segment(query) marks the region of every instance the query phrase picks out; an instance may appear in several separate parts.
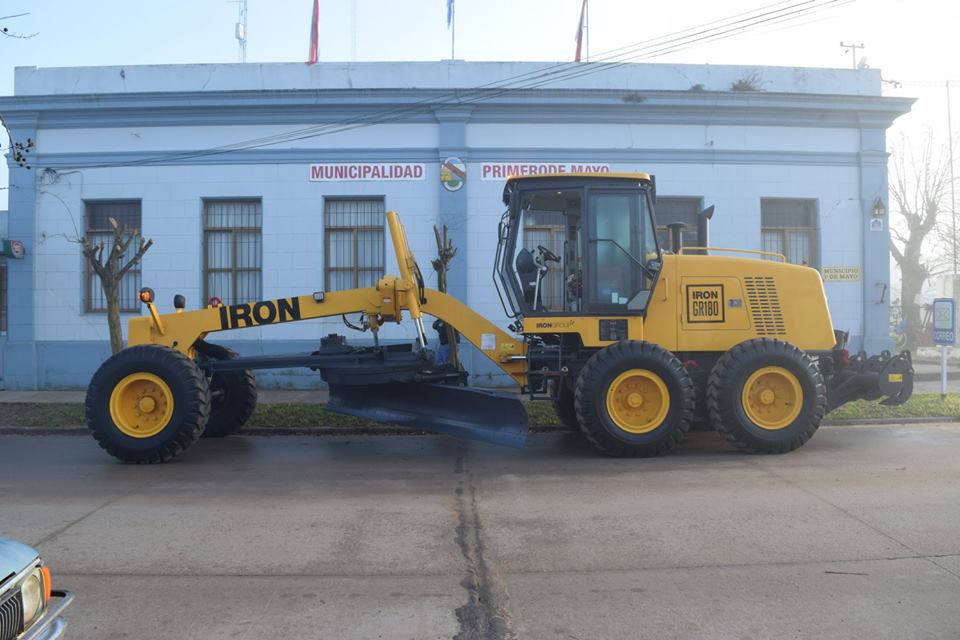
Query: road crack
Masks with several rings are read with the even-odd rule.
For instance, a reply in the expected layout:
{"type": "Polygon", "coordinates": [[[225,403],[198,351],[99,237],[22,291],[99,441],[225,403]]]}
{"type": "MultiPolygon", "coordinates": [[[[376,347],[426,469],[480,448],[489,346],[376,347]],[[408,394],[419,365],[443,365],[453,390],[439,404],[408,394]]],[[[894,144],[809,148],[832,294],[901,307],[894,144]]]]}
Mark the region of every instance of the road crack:
{"type": "Polygon", "coordinates": [[[458,479],[455,495],[455,501],[458,523],[456,530],[456,543],[465,561],[466,573],[461,583],[467,593],[467,602],[455,611],[461,630],[454,636],[454,640],[516,640],[508,607],[508,594],[504,583],[490,568],[485,557],[482,533],[483,527],[479,512],[477,490],[472,475],[466,468],[467,452],[465,446],[460,446],[455,469],[458,479]]]}

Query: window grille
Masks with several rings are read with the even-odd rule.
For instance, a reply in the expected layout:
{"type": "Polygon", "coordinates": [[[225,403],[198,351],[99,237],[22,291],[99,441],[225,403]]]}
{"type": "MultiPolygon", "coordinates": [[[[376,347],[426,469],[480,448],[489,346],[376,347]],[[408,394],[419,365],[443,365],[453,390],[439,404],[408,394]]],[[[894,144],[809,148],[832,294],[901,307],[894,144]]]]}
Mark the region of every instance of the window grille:
{"type": "Polygon", "coordinates": [[[698,246],[697,233],[697,216],[702,209],[703,197],[688,197],[658,196],[655,205],[655,212],[657,225],[656,229],[658,241],[661,249],[668,249],[670,245],[670,237],[667,225],[673,223],[680,222],[686,225],[682,233],[682,246],[698,246]]]}
{"type": "Polygon", "coordinates": [[[226,305],[253,302],[262,298],[262,201],[246,200],[208,200],[204,202],[204,302],[216,296],[226,305]]]}
{"type": "MultiPolygon", "coordinates": [[[[114,231],[109,218],[115,219],[120,227],[126,227],[135,231],[135,236],[121,260],[121,265],[126,263],[139,249],[141,222],[141,201],[117,201],[85,201],[85,236],[94,245],[103,244],[103,257],[108,256],[113,246],[114,231]]],[[[141,266],[138,261],[121,279],[119,293],[120,311],[125,312],[138,312],[140,308],[138,293],[141,286],[141,266]]],[[[107,308],[106,300],[100,280],[90,263],[85,261],[85,312],[105,312],[107,308]]]]}
{"type": "MultiPolygon", "coordinates": [[[[542,245],[563,259],[564,253],[565,215],[561,212],[543,211],[535,211],[529,210],[524,214],[523,247],[527,249],[536,255],[537,247],[542,245]]],[[[562,311],[564,302],[563,295],[564,273],[561,265],[549,264],[551,268],[546,274],[541,283],[541,290],[540,295],[543,308],[548,311],[562,311]]]]}
{"type": "Polygon", "coordinates": [[[325,242],[325,287],[328,292],[354,288],[374,286],[385,273],[385,236],[384,231],[385,211],[384,200],[379,198],[347,199],[329,198],[325,200],[324,220],[325,242]]]}
{"type": "Polygon", "coordinates": [[[816,224],[816,199],[795,199],[763,198],[761,202],[761,237],[763,250],[783,254],[789,262],[818,268],[816,241],[817,237],[816,224]]]}

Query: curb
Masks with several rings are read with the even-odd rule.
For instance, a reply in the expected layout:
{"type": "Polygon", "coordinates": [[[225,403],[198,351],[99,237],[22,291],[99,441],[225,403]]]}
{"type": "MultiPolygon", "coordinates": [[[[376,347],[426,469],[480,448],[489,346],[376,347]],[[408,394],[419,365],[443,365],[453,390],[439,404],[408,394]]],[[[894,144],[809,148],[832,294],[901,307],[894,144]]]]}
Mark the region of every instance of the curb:
{"type": "MultiPolygon", "coordinates": [[[[256,427],[242,430],[238,435],[259,437],[280,436],[329,436],[333,437],[352,436],[370,436],[374,435],[389,436],[436,435],[431,432],[418,431],[399,427],[344,427],[256,427]]],[[[898,425],[945,423],[960,422],[960,416],[943,416],[937,417],[893,418],[867,418],[856,420],[824,420],[821,426],[898,425]]],[[[18,435],[41,436],[71,436],[90,435],[87,427],[76,427],[0,427],[0,436],[18,435]]],[[[539,425],[530,428],[529,433],[534,434],[575,432],[564,425],[539,425]]],[[[708,428],[702,431],[713,431],[708,428]]]]}
{"type": "Polygon", "coordinates": [[[866,418],[855,420],[844,419],[842,420],[824,420],[821,426],[843,426],[866,425],[895,425],[945,423],[960,422],[960,416],[930,416],[926,417],[900,418],[866,418]]]}

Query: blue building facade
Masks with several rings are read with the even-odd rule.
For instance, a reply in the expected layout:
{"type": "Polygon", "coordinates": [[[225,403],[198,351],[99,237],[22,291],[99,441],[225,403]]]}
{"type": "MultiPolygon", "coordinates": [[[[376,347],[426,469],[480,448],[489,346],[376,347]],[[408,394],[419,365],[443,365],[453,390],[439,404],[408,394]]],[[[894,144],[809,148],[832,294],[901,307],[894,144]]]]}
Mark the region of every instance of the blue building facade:
{"type": "MultiPolygon", "coordinates": [[[[180,292],[194,309],[215,296],[228,302],[366,285],[383,272],[397,272],[383,229],[383,210],[400,211],[423,267],[436,252],[433,225],[446,225],[458,252],[448,278],[450,292],[493,320],[507,324],[490,278],[505,176],[517,173],[592,171],[642,171],[657,174],[661,222],[688,220],[701,206],[717,206],[711,232],[712,245],[774,251],[822,270],[835,327],[851,331],[852,346],[874,353],[889,346],[889,249],[885,131],[895,118],[909,110],[910,100],[881,96],[879,71],[635,64],[545,84],[535,82],[545,63],[353,63],[17,69],[15,95],[0,98],[0,113],[14,140],[36,140],[29,170],[8,159],[10,183],[7,237],[24,241],[26,257],[10,261],[7,335],[0,337],[3,383],[7,389],[82,388],[109,351],[102,296],[81,255],[77,237],[104,237],[103,221],[114,216],[155,242],[124,284],[124,317],[142,312],[131,298],[140,285],[153,287],[163,309],[180,292]],[[754,90],[736,91],[746,77],[754,90]]],[[[346,331],[340,318],[234,332],[216,337],[245,354],[312,350],[326,333],[346,331]]],[[[466,354],[475,384],[496,386],[508,382],[478,354],[466,354]]],[[[307,387],[320,382],[307,371],[280,371],[262,376],[263,384],[307,387]]],[[[390,326],[382,334],[388,340],[411,340],[410,327],[390,326]]]]}

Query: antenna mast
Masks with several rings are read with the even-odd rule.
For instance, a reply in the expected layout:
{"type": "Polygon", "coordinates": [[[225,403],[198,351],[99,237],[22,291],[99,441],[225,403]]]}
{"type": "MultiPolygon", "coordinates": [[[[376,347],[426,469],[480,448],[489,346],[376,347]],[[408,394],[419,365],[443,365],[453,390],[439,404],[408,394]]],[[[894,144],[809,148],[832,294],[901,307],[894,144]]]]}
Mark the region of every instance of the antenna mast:
{"type": "Polygon", "coordinates": [[[239,61],[246,64],[247,58],[246,54],[247,36],[247,0],[233,0],[237,2],[239,10],[238,20],[235,26],[235,36],[239,45],[239,61]]]}
{"type": "Polygon", "coordinates": [[[855,71],[857,68],[857,50],[866,48],[863,43],[859,44],[848,44],[841,41],[840,43],[840,47],[850,51],[852,56],[852,67],[855,71]]]}

